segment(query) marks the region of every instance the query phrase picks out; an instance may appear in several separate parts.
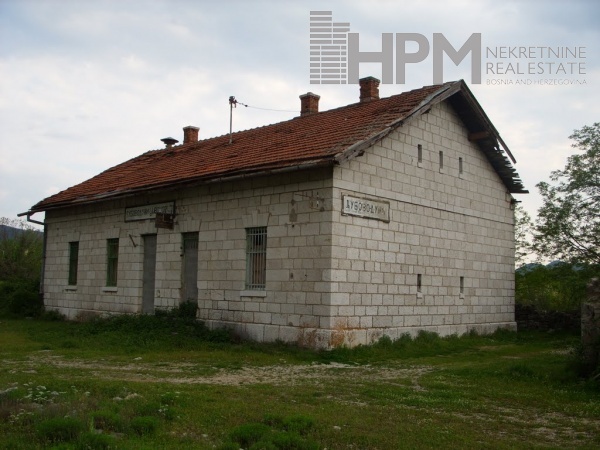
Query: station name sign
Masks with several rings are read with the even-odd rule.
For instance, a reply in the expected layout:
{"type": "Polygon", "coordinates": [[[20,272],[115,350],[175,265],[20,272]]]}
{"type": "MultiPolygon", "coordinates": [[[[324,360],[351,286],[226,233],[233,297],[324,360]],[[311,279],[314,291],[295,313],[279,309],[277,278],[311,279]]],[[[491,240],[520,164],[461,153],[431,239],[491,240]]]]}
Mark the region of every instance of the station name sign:
{"type": "Polygon", "coordinates": [[[175,214],[175,202],[168,202],[164,203],[150,204],[149,205],[130,207],[125,209],[125,221],[133,221],[151,219],[155,219],[158,212],[159,213],[173,215],[175,214]]]}
{"type": "Polygon", "coordinates": [[[362,198],[349,195],[342,195],[342,214],[356,216],[365,218],[378,220],[386,222],[390,222],[389,213],[390,207],[389,202],[365,198],[362,198]]]}

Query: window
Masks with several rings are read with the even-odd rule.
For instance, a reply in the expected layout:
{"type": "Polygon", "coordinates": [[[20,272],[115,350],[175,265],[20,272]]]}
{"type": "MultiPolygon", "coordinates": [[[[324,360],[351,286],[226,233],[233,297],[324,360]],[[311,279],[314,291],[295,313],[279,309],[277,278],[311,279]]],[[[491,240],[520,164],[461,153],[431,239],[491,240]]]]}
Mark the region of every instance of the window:
{"type": "Polygon", "coordinates": [[[417,157],[418,155],[417,161],[418,163],[422,163],[423,159],[423,154],[422,145],[420,144],[417,145],[418,154],[417,157]]]}
{"type": "Polygon", "coordinates": [[[464,295],[464,278],[462,275],[460,278],[460,290],[459,292],[461,296],[464,295]]]}
{"type": "Polygon", "coordinates": [[[117,273],[118,261],[119,241],[118,237],[113,239],[107,239],[107,268],[106,287],[117,287],[117,273]]]}
{"type": "Polygon", "coordinates": [[[459,157],[459,175],[462,175],[463,173],[463,158],[461,157],[459,157]]]}
{"type": "Polygon", "coordinates": [[[69,242],[69,262],[68,281],[68,285],[74,286],[77,285],[78,265],[79,242],[69,242]]]}
{"type": "Polygon", "coordinates": [[[443,151],[439,151],[439,166],[441,172],[444,168],[444,156],[443,151]]]}
{"type": "Polygon", "coordinates": [[[421,274],[417,274],[417,293],[422,293],[422,276],[421,274]]]}
{"type": "Polygon", "coordinates": [[[266,283],[266,260],[267,238],[267,227],[254,227],[246,229],[246,289],[251,290],[264,290],[266,283]]]}

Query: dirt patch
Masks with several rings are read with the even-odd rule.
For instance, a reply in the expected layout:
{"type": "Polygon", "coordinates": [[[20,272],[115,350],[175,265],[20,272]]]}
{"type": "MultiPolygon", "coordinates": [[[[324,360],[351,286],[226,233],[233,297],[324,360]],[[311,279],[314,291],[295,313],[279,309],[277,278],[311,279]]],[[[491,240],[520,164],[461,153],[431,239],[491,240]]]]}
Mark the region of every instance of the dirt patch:
{"type": "Polygon", "coordinates": [[[407,366],[394,368],[334,363],[297,365],[287,364],[272,365],[263,367],[249,366],[238,368],[219,368],[195,363],[146,363],[139,361],[128,363],[116,363],[111,361],[67,359],[60,356],[39,354],[22,361],[4,361],[5,367],[10,365],[11,371],[18,372],[30,371],[42,366],[51,366],[63,369],[78,369],[82,376],[92,375],[103,379],[181,384],[247,385],[260,384],[268,384],[278,386],[304,384],[308,383],[317,384],[342,378],[359,382],[370,380],[386,381],[407,380],[407,386],[417,390],[425,389],[419,384],[419,378],[425,374],[431,372],[433,368],[425,366],[407,366]]]}

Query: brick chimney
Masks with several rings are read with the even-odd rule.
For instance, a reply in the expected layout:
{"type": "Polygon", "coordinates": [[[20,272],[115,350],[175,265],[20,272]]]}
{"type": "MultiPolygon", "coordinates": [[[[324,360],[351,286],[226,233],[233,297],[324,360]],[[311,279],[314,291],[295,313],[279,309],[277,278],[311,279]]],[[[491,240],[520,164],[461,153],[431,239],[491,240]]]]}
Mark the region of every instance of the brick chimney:
{"type": "Polygon", "coordinates": [[[359,80],[360,88],[360,102],[367,102],[379,99],[379,88],[380,80],[370,76],[369,77],[363,78],[359,80]]]}
{"type": "Polygon", "coordinates": [[[301,101],[301,116],[304,116],[312,114],[318,113],[318,105],[320,96],[310,92],[307,93],[299,97],[301,101]]]}
{"type": "Polygon", "coordinates": [[[191,126],[187,126],[183,128],[184,136],[183,144],[193,143],[198,141],[199,132],[199,128],[197,127],[191,126]]]}

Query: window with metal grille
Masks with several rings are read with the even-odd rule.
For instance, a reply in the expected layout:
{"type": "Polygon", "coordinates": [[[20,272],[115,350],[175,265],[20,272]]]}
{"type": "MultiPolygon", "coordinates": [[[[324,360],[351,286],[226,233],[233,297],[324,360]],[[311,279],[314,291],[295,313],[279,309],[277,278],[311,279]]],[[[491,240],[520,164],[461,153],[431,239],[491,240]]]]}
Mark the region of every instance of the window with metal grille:
{"type": "Polygon", "coordinates": [[[69,242],[69,260],[68,283],[69,285],[73,286],[77,285],[78,265],[79,242],[69,242]]]}
{"type": "Polygon", "coordinates": [[[266,260],[267,238],[267,227],[254,227],[246,229],[246,289],[251,290],[264,290],[266,283],[266,260]]]}
{"type": "Polygon", "coordinates": [[[117,273],[118,261],[119,241],[118,237],[113,239],[107,239],[107,268],[106,287],[117,287],[117,273]]]}

